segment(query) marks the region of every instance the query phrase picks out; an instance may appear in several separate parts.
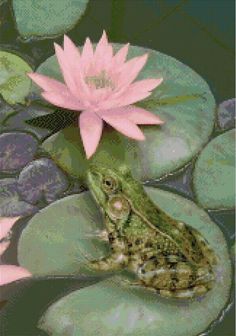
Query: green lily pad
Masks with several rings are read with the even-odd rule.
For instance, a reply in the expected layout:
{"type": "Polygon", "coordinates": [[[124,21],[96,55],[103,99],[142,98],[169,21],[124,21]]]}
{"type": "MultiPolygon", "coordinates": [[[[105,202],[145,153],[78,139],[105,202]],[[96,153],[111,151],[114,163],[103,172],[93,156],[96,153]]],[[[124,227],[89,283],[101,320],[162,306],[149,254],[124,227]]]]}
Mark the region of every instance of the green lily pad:
{"type": "MultiPolygon", "coordinates": [[[[219,227],[210,220],[209,216],[192,202],[178,195],[152,187],[147,187],[146,191],[156,203],[174,217],[188,223],[199,230],[208,240],[219,258],[219,262],[216,271],[216,282],[212,290],[204,297],[191,301],[165,299],[156,294],[145,289],[130,287],[125,281],[124,275],[116,276],[84,289],[71,293],[55,303],[49,308],[40,321],[39,327],[51,335],[89,335],[108,336],[112,335],[163,336],[196,336],[205,330],[218,316],[226,304],[229,297],[231,282],[231,264],[225,239],[219,227]]],[[[75,203],[78,209],[74,212],[68,210],[67,227],[63,233],[65,237],[72,236],[70,226],[76,223],[75,236],[67,241],[66,247],[70,252],[75,240],[80,246],[81,238],[81,229],[84,225],[85,216],[81,219],[90,208],[90,216],[86,215],[88,224],[87,228],[88,232],[91,227],[91,218],[97,218],[96,224],[93,229],[102,227],[98,210],[90,198],[89,192],[82,195],[64,199],[43,210],[45,218],[37,214],[23,233],[19,247],[20,264],[33,270],[42,273],[42,260],[44,252],[46,257],[44,269],[51,263],[53,258],[57,259],[53,271],[56,269],[56,264],[61,268],[61,258],[65,260],[64,253],[69,254],[64,248],[56,254],[49,252],[54,248],[48,245],[51,240],[51,236],[46,243],[45,232],[53,232],[61,241],[61,220],[66,221],[66,217],[62,219],[61,213],[55,214],[56,210],[63,209],[63,202],[74,207],[75,203]],[[89,205],[81,207],[80,202],[85,197],[89,205]],[[36,259],[35,254],[41,254],[41,258],[36,259]],[[36,266],[36,261],[40,262],[41,266],[36,266]],[[73,219],[76,214],[77,222],[73,219]],[[50,208],[50,214],[46,215],[50,208]],[[43,236],[45,242],[42,244],[43,236]],[[76,233],[80,230],[80,234],[76,233]]],[[[73,265],[73,254],[69,264],[73,265]]],[[[87,251],[92,257],[96,254],[87,251]]],[[[51,244],[55,244],[54,238],[51,244]]]]}
{"type": "Polygon", "coordinates": [[[234,197],[235,165],[234,167],[235,155],[235,150],[234,146],[235,140],[235,130],[230,130],[212,140],[201,153],[196,163],[193,180],[194,190],[198,201],[204,208],[213,209],[226,209],[233,208],[235,203],[234,197]]]}
{"type": "MultiPolygon", "coordinates": [[[[88,191],[83,193],[66,197],[53,203],[42,210],[32,218],[20,237],[18,249],[18,256],[20,264],[28,269],[34,274],[40,275],[51,274],[74,274],[79,273],[79,266],[81,262],[86,262],[88,258],[97,258],[105,255],[109,251],[107,243],[101,241],[97,235],[104,227],[103,221],[97,205],[88,191]]],[[[220,230],[210,219],[206,213],[192,202],[178,195],[159,189],[150,187],[146,187],[146,191],[153,200],[173,217],[186,222],[200,230],[207,239],[214,244],[221,239],[224,247],[224,239],[220,230]]]]}
{"type": "Polygon", "coordinates": [[[108,250],[108,246],[95,236],[93,238],[95,232],[103,228],[102,220],[97,208],[89,193],[87,192],[77,195],[69,196],[53,203],[39,212],[38,214],[31,219],[28,225],[24,230],[19,242],[18,251],[18,259],[21,265],[25,265],[34,275],[63,275],[83,273],[85,268],[83,264],[87,261],[87,255],[98,258],[104,255],[108,250]]]}
{"type": "Polygon", "coordinates": [[[52,37],[63,33],[71,29],[76,23],[84,12],[85,11],[88,0],[43,0],[36,2],[33,0],[25,0],[23,1],[13,0],[12,4],[18,30],[22,36],[27,38],[32,37],[52,37]]]}
{"type": "Polygon", "coordinates": [[[23,59],[16,55],[5,51],[0,51],[0,93],[3,97],[6,102],[10,104],[25,103],[25,98],[28,94],[30,90],[31,80],[27,77],[26,73],[33,71],[31,68],[23,59]]]}
{"type": "MultiPolygon", "coordinates": [[[[153,93],[150,99],[140,102],[138,105],[143,107],[160,116],[166,123],[162,126],[143,126],[142,128],[146,136],[146,141],[142,142],[136,142],[125,139],[126,144],[122,151],[130,151],[130,147],[135,147],[134,153],[137,157],[135,161],[130,160],[129,162],[135,176],[142,180],[156,179],[181,167],[191,160],[192,158],[207,141],[212,131],[215,117],[215,102],[207,84],[202,78],[187,66],[169,56],[163,54],[156,51],[139,47],[130,47],[129,58],[149,52],[149,58],[147,64],[138,79],[148,78],[164,77],[164,82],[153,93]]],[[[57,162],[58,164],[62,166],[71,174],[81,177],[82,171],[81,166],[85,166],[85,155],[80,141],[79,131],[74,128],[70,128],[59,132],[46,140],[43,145],[57,162]],[[80,164],[73,165],[75,158],[79,157],[80,164]],[[70,141],[73,141],[73,146],[68,145],[70,141]]],[[[60,71],[55,56],[52,56],[42,63],[36,71],[57,79],[61,79],[60,71]]],[[[101,143],[98,148],[97,152],[104,151],[103,143],[101,143]]],[[[32,91],[38,94],[40,90],[33,85],[32,91]]],[[[109,166],[114,157],[114,154],[112,158],[108,157],[106,162],[109,166]]],[[[112,132],[117,137],[116,131],[109,131],[112,139],[112,132]]],[[[108,146],[114,147],[112,140],[108,146]]],[[[115,45],[117,50],[122,45],[115,45]]],[[[96,157],[92,161],[96,163],[96,157]]],[[[103,135],[107,132],[105,128],[103,135]]],[[[128,152],[126,156],[131,155],[128,152]]]]}

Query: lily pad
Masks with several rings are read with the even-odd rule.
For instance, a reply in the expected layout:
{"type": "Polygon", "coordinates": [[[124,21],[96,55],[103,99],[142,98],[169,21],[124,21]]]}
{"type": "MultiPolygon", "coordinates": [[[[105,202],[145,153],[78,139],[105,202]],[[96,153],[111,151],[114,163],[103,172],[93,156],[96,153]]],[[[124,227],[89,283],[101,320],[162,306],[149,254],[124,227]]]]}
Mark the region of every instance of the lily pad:
{"type": "Polygon", "coordinates": [[[217,119],[219,127],[224,130],[225,130],[236,127],[235,126],[235,98],[225,101],[219,105],[217,112],[217,119]]]}
{"type": "Polygon", "coordinates": [[[195,193],[198,201],[204,208],[213,209],[228,209],[233,208],[235,203],[234,197],[235,165],[234,167],[235,157],[235,130],[231,130],[213,139],[205,148],[201,153],[196,163],[194,172],[193,183],[195,193]]]}
{"type": "Polygon", "coordinates": [[[32,125],[27,123],[27,120],[34,118],[40,117],[51,114],[54,112],[51,108],[46,107],[40,104],[32,104],[29,106],[22,106],[15,111],[15,113],[9,114],[9,115],[5,120],[2,129],[5,131],[19,130],[26,131],[33,133],[37,138],[42,139],[46,138],[48,136],[52,133],[50,130],[43,128],[37,127],[36,125],[32,125]]]}
{"type": "Polygon", "coordinates": [[[102,281],[95,285],[76,291],[71,294],[66,296],[51,306],[46,312],[39,322],[38,327],[51,335],[63,336],[64,335],[72,336],[85,334],[89,336],[97,335],[102,336],[118,335],[121,336],[131,335],[144,336],[197,336],[207,328],[209,324],[215,320],[226,302],[223,296],[227,290],[226,288],[219,292],[216,290],[212,293],[200,301],[184,302],[174,302],[170,300],[165,300],[156,295],[141,289],[129,289],[125,283],[125,279],[121,277],[115,277],[108,280],[102,281]],[[217,302],[215,302],[215,295],[217,295],[217,302]]]}
{"type": "Polygon", "coordinates": [[[20,199],[17,188],[17,183],[16,179],[12,178],[6,178],[0,180],[0,217],[6,217],[25,216],[30,215],[38,211],[37,207],[24,201],[20,199]]]}
{"type": "Polygon", "coordinates": [[[35,204],[39,201],[44,200],[48,203],[55,201],[68,187],[69,183],[65,175],[56,165],[53,161],[47,158],[43,158],[38,160],[35,160],[27,165],[21,172],[18,179],[18,190],[23,200],[33,204],[35,204]]]}
{"type": "Polygon", "coordinates": [[[36,3],[34,0],[25,0],[23,1],[13,0],[12,4],[18,30],[22,36],[27,38],[32,37],[52,37],[63,33],[71,29],[78,21],[85,10],[88,0],[49,0],[42,0],[36,3]]]}
{"type": "MultiPolygon", "coordinates": [[[[83,193],[66,197],[53,203],[42,210],[32,218],[27,226],[24,230],[20,239],[18,249],[18,255],[21,266],[25,267],[35,274],[41,275],[48,274],[74,274],[79,273],[79,263],[87,260],[87,258],[98,258],[108,252],[108,245],[100,240],[98,236],[100,231],[104,229],[103,221],[99,209],[88,191],[83,193]]],[[[200,230],[207,239],[214,244],[216,235],[218,242],[221,238],[223,246],[225,246],[224,238],[220,230],[210,219],[206,213],[192,202],[178,195],[152,187],[146,187],[146,191],[155,202],[172,216],[178,219],[186,222],[200,230]]]]}
{"type": "Polygon", "coordinates": [[[37,149],[38,143],[35,137],[30,134],[21,132],[8,132],[0,134],[0,172],[9,173],[15,173],[19,171],[28,163],[33,159],[37,149]]]}
{"type": "Polygon", "coordinates": [[[0,93],[6,101],[10,104],[25,103],[25,97],[29,94],[31,84],[31,80],[27,77],[26,73],[33,71],[31,68],[23,59],[16,55],[5,51],[0,51],[0,93]]]}
{"type": "MultiPolygon", "coordinates": [[[[39,327],[49,334],[56,335],[95,335],[108,336],[112,335],[173,336],[196,336],[205,330],[218,316],[226,304],[229,297],[231,282],[231,264],[225,239],[219,227],[212,222],[207,214],[192,202],[178,195],[147,186],[146,190],[150,197],[163,209],[175,218],[186,222],[199,230],[208,240],[219,258],[219,262],[216,271],[216,282],[212,290],[208,292],[206,296],[190,301],[165,299],[156,294],[145,289],[131,287],[124,281],[127,277],[121,276],[115,276],[90,287],[72,293],[58,301],[49,308],[39,323],[39,327]]],[[[70,258],[66,257],[68,262],[67,269],[68,273],[78,272],[78,266],[74,261],[74,252],[71,255],[71,246],[74,246],[74,240],[83,250],[86,245],[82,245],[81,228],[84,227],[85,217],[87,222],[87,231],[94,232],[97,228],[102,229],[101,219],[97,208],[87,192],[80,195],[70,197],[53,204],[34,217],[23,232],[18,248],[20,264],[25,266],[35,274],[54,272],[62,267],[61,258],[65,262],[64,250],[62,239],[68,236],[66,243],[67,249],[66,254],[70,254],[70,258]],[[62,221],[67,221],[67,225],[61,225],[61,213],[56,217],[55,210],[63,209],[63,202],[74,207],[75,203],[78,210],[74,209],[73,216],[64,217],[62,221]],[[81,232],[71,239],[71,226],[76,225],[74,232],[81,232]],[[91,230],[91,218],[96,219],[96,223],[91,230]],[[82,198],[86,198],[86,202],[81,205],[82,198]],[[49,240],[46,239],[46,234],[50,234],[49,240]],[[65,230],[62,235],[61,226],[65,230]],[[74,214],[77,219],[77,224],[74,218],[74,214]],[[52,240],[52,246],[48,245],[52,240]],[[51,221],[49,225],[48,217],[51,221]],[[44,254],[48,257],[44,259],[44,254]]],[[[85,253],[94,259],[95,253],[88,249],[85,253]]],[[[104,251],[99,248],[100,252],[104,255],[104,251]]]]}
{"type": "Polygon", "coordinates": [[[84,272],[84,263],[86,263],[88,255],[97,258],[103,256],[108,250],[108,246],[97,237],[95,233],[103,228],[102,219],[94,202],[89,193],[87,192],[77,195],[68,196],[49,205],[32,218],[24,230],[19,242],[18,251],[18,259],[20,263],[26,265],[31,272],[36,275],[61,275],[80,274],[84,272]]]}
{"type": "MultiPolygon", "coordinates": [[[[181,167],[191,160],[192,158],[207,141],[213,129],[215,104],[214,99],[205,81],[197,74],[187,66],[169,56],[163,54],[156,51],[139,47],[130,47],[129,58],[149,52],[149,58],[147,64],[138,79],[147,78],[163,77],[164,81],[153,93],[150,99],[140,102],[139,105],[147,109],[160,116],[166,123],[162,126],[143,126],[142,128],[146,136],[146,141],[142,142],[136,142],[135,154],[137,157],[135,161],[130,160],[130,164],[132,168],[134,175],[142,180],[156,179],[181,167]]],[[[70,128],[59,132],[47,139],[43,146],[59,164],[71,174],[81,177],[86,159],[79,135],[79,131],[75,128],[70,128]],[[68,160],[68,156],[72,158],[76,157],[80,157],[80,165],[75,166],[73,160],[68,160]],[[67,144],[73,140],[73,147],[67,144]]],[[[42,63],[36,71],[54,78],[61,79],[60,71],[55,56],[52,56],[42,63]]],[[[126,138],[125,140],[126,146],[122,149],[129,152],[134,143],[126,138]]],[[[99,152],[104,152],[103,142],[101,143],[97,151],[98,155],[91,160],[95,163],[99,156],[99,152]]],[[[108,157],[106,162],[109,166],[113,158],[108,157]]],[[[112,130],[111,137],[117,137],[116,132],[112,130]]],[[[40,91],[33,86],[32,91],[37,93],[40,91]]],[[[115,45],[116,49],[122,45],[115,45]]],[[[105,128],[103,136],[107,132],[105,128]]],[[[111,140],[110,146],[114,146],[111,140]]],[[[128,152],[126,156],[130,155],[128,152]]]]}
{"type": "Polygon", "coordinates": [[[13,107],[6,103],[0,98],[0,129],[1,131],[5,120],[15,113],[15,111],[13,107]]]}

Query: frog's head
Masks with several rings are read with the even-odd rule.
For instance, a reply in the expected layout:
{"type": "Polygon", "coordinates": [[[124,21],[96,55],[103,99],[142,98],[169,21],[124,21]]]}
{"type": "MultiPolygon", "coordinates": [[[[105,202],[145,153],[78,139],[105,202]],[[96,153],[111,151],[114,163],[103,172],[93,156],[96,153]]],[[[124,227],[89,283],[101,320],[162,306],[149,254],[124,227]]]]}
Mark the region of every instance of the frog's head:
{"type": "Polygon", "coordinates": [[[126,167],[120,167],[117,169],[112,170],[108,168],[100,166],[91,166],[87,174],[88,186],[94,197],[105,215],[106,216],[111,219],[113,223],[115,223],[120,230],[128,217],[131,210],[131,200],[129,196],[128,198],[126,192],[129,176],[133,182],[134,181],[130,173],[126,167]]]}
{"type": "Polygon", "coordinates": [[[87,175],[88,186],[95,199],[105,214],[111,219],[116,222],[123,223],[128,215],[132,205],[138,209],[143,208],[143,204],[147,205],[149,200],[143,189],[142,185],[135,180],[127,166],[120,166],[114,170],[100,165],[90,166],[87,175]]]}
{"type": "Polygon", "coordinates": [[[101,207],[105,210],[107,202],[111,197],[121,193],[123,188],[125,176],[129,170],[125,167],[121,167],[117,170],[113,170],[103,166],[97,165],[95,166],[90,166],[90,167],[87,173],[87,180],[88,186],[91,192],[98,203],[101,207]]]}

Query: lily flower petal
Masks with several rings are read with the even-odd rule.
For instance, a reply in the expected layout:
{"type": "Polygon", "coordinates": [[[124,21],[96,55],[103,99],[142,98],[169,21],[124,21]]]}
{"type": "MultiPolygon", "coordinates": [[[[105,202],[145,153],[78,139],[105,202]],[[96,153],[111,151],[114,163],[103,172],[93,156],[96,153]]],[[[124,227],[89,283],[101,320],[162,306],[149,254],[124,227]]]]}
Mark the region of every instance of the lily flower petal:
{"type": "Polygon", "coordinates": [[[123,88],[120,93],[119,91],[118,93],[113,95],[113,100],[110,100],[113,102],[114,106],[124,106],[132,104],[138,101],[140,101],[146,98],[152,94],[151,90],[152,90],[161,84],[163,80],[164,79],[160,78],[158,79],[147,79],[135,82],[129,86],[126,90],[125,92],[123,88]]]}
{"type": "Polygon", "coordinates": [[[85,73],[87,72],[89,66],[92,64],[94,56],[93,47],[91,42],[89,38],[86,38],[86,40],[82,51],[81,58],[81,63],[80,61],[81,66],[81,70],[85,73]]]}
{"type": "Polygon", "coordinates": [[[157,79],[146,79],[135,82],[129,86],[128,91],[133,91],[135,90],[139,92],[145,92],[154,90],[157,87],[163,82],[163,78],[159,78],[157,79]]]}
{"type": "Polygon", "coordinates": [[[133,58],[124,64],[121,70],[119,81],[119,87],[123,87],[124,86],[126,87],[132,83],[138,75],[141,70],[144,66],[147,60],[148,56],[148,54],[144,54],[144,55],[137,57],[133,58]]]}
{"type": "Polygon", "coordinates": [[[125,61],[128,53],[128,51],[130,44],[128,43],[118,51],[113,58],[113,66],[118,66],[122,65],[125,61]]]}
{"type": "Polygon", "coordinates": [[[16,222],[17,222],[20,217],[21,216],[16,216],[18,217],[0,217],[0,240],[6,237],[8,233],[16,222]]]}
{"type": "Polygon", "coordinates": [[[112,56],[112,47],[113,46],[109,45],[107,36],[105,31],[104,30],[102,36],[97,45],[94,55],[96,60],[101,60],[105,57],[106,58],[111,58],[112,56]]]}
{"type": "Polygon", "coordinates": [[[66,35],[64,35],[64,54],[68,61],[69,61],[70,65],[72,68],[72,70],[74,66],[80,62],[80,55],[79,50],[70,38],[66,35]]]}
{"type": "Polygon", "coordinates": [[[164,124],[164,121],[163,121],[157,116],[155,114],[148,111],[142,108],[134,106],[130,106],[124,107],[112,110],[111,111],[110,113],[114,114],[117,116],[121,116],[122,118],[126,118],[130,121],[136,124],[143,125],[159,125],[164,124]]]}
{"type": "Polygon", "coordinates": [[[86,111],[82,112],[79,118],[80,132],[85,151],[86,155],[88,159],[94,154],[99,143],[102,133],[103,123],[101,119],[94,113],[89,111],[86,111]]]}
{"type": "Polygon", "coordinates": [[[126,136],[139,141],[145,140],[145,137],[143,133],[137,125],[132,122],[128,119],[124,117],[122,118],[119,114],[118,116],[111,114],[102,114],[102,119],[118,131],[126,136]]]}
{"type": "Polygon", "coordinates": [[[11,265],[0,265],[0,286],[13,282],[22,278],[24,278],[32,276],[32,274],[27,270],[26,269],[19,266],[11,265]]]}
{"type": "Polygon", "coordinates": [[[107,68],[111,63],[113,52],[112,44],[111,46],[108,42],[107,36],[105,31],[103,31],[103,34],[100,40],[97,45],[94,55],[95,67],[96,72],[98,73],[107,68]]]}
{"type": "Polygon", "coordinates": [[[63,90],[67,90],[67,89],[66,85],[58,81],[47,76],[36,73],[28,73],[27,75],[39,86],[45,91],[53,91],[60,92],[63,90]]]}
{"type": "Polygon", "coordinates": [[[66,91],[56,92],[42,92],[41,94],[43,98],[56,106],[58,106],[64,108],[73,110],[78,111],[82,110],[84,106],[71,94],[69,90],[64,90],[66,91]]]}
{"type": "MultiPolygon", "coordinates": [[[[81,57],[79,51],[75,44],[70,40],[68,36],[64,35],[64,57],[66,57],[67,62],[68,66],[68,70],[71,75],[73,87],[70,88],[72,93],[75,94],[73,95],[79,98],[79,99],[84,98],[88,99],[89,95],[88,96],[89,91],[84,80],[83,75],[83,71],[81,70],[85,70],[81,65],[81,57]]],[[[92,60],[89,60],[89,65],[91,61],[92,60]]],[[[88,59],[86,59],[86,62],[88,62],[88,59]]],[[[89,105],[87,102],[86,106],[89,105]]],[[[70,76],[69,79],[70,81],[70,76]]]]}
{"type": "Polygon", "coordinates": [[[164,79],[160,78],[158,79],[147,79],[135,82],[136,83],[131,84],[128,88],[122,89],[112,95],[109,101],[110,102],[104,102],[106,103],[100,106],[103,108],[112,108],[113,104],[113,107],[124,106],[132,104],[138,101],[142,100],[150,95],[152,90],[161,84],[163,80],[164,79]]]}
{"type": "Polygon", "coordinates": [[[66,84],[70,91],[76,96],[78,92],[78,87],[75,79],[75,75],[73,71],[71,71],[70,64],[63,50],[60,46],[55,43],[54,42],[55,51],[58,62],[62,73],[66,84]]]}
{"type": "Polygon", "coordinates": [[[10,241],[3,241],[5,242],[1,242],[0,245],[0,257],[2,255],[9,246],[10,245],[10,241]]]}
{"type": "Polygon", "coordinates": [[[107,110],[110,109],[125,106],[135,103],[148,97],[151,95],[151,92],[132,92],[132,96],[130,92],[130,94],[126,94],[121,96],[116,99],[112,100],[108,100],[101,104],[100,107],[107,110]]]}

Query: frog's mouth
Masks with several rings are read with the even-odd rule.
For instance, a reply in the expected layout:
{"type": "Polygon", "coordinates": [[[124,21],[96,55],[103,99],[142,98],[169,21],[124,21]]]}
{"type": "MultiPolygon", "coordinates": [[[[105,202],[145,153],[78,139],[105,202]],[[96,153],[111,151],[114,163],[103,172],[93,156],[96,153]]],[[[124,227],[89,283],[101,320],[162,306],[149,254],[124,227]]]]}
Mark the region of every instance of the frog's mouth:
{"type": "Polygon", "coordinates": [[[87,173],[87,182],[89,189],[93,196],[96,202],[100,205],[102,209],[104,209],[106,201],[106,197],[101,188],[101,185],[102,177],[100,173],[94,170],[89,170],[87,173]]]}

